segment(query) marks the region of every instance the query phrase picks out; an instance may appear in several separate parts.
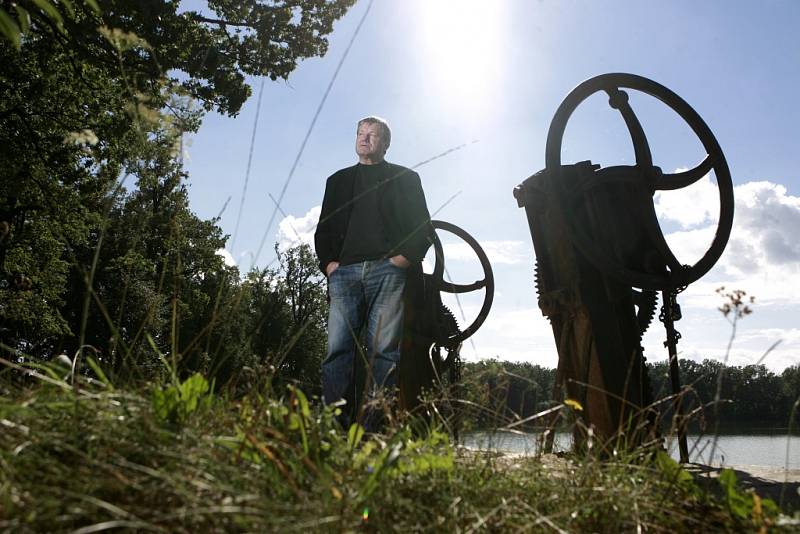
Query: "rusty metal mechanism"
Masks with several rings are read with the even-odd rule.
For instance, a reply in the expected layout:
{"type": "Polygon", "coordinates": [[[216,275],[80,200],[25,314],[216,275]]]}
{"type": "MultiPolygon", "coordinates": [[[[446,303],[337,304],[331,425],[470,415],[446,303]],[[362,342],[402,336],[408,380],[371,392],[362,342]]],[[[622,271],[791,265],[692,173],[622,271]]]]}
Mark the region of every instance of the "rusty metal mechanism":
{"type": "Polygon", "coordinates": [[[494,283],[493,272],[487,256],[476,240],[461,228],[451,223],[434,220],[432,224],[435,230],[452,233],[468,244],[476,254],[483,271],[483,278],[470,284],[455,284],[444,279],[445,271],[444,249],[437,234],[433,235],[435,262],[433,273],[421,275],[409,284],[406,296],[406,315],[400,372],[401,406],[412,412],[420,408],[420,397],[425,391],[441,386],[449,387],[452,394],[457,394],[453,389],[457,388],[460,378],[461,365],[460,350],[462,343],[476,332],[484,322],[491,308],[494,294],[494,283]],[[442,302],[441,292],[461,294],[484,290],[484,301],[478,314],[468,327],[460,328],[454,315],[442,302]]]}
{"type": "MultiPolygon", "coordinates": [[[[733,185],[724,154],[706,123],[684,100],[661,84],[632,74],[606,74],[587,80],[576,87],[559,106],[549,128],[546,149],[546,168],[527,179],[513,191],[520,207],[525,207],[537,259],[536,281],[540,309],[551,321],[559,356],[557,384],[556,398],[564,395],[582,402],[584,420],[608,447],[641,443],[654,435],[654,415],[647,407],[651,401],[640,338],[654,316],[658,291],[662,293],[663,306],[659,317],[666,326],[672,384],[676,399],[676,413],[681,417],[676,343],[680,336],[673,323],[681,318],[675,295],[709,271],[719,258],[729,238],[733,217],[733,185]],[[658,222],[653,201],[655,191],[680,189],[694,183],[713,170],[719,187],[720,209],[718,227],[710,248],[695,265],[683,265],[670,250],[658,222]],[[560,149],[567,123],[574,110],[588,97],[600,91],[607,93],[610,106],[621,113],[634,145],[636,165],[603,168],[588,161],[562,166],[560,149]],[[653,96],[679,114],[699,138],[708,155],[697,166],[685,172],[669,174],[654,166],[648,141],[623,89],[632,89],[653,96]]],[[[681,460],[688,461],[683,418],[679,419],[681,460]]]]}

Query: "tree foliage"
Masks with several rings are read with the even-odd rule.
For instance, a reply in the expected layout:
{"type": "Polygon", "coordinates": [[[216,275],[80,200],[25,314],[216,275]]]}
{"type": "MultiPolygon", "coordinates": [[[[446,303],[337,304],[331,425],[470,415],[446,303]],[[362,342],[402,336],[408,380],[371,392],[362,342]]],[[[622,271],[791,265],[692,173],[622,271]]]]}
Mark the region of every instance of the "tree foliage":
{"type": "Polygon", "coordinates": [[[128,82],[137,90],[153,89],[153,84],[163,80],[172,88],[179,86],[187,90],[192,97],[202,101],[207,109],[215,108],[221,112],[236,114],[251,93],[244,76],[266,76],[273,80],[286,79],[302,59],[324,55],[328,46],[327,35],[332,32],[334,24],[356,0],[210,0],[198,10],[183,10],[179,0],[144,2],[136,0],[57,2],[47,0],[1,0],[0,8],[1,33],[12,42],[25,44],[44,35],[50,42],[70,51],[75,62],[115,68],[120,58],[116,57],[115,48],[125,48],[121,61],[128,73],[128,82]],[[129,46],[138,43],[147,46],[129,46]]]}
{"type": "MultiPolygon", "coordinates": [[[[552,406],[555,402],[553,398],[553,386],[555,379],[555,370],[525,362],[511,362],[491,359],[478,362],[465,362],[462,374],[464,384],[461,390],[468,405],[475,408],[468,410],[470,424],[480,428],[488,428],[502,426],[516,420],[529,417],[552,406]]],[[[537,423],[544,424],[544,420],[537,423]]]]}
{"type": "MultiPolygon", "coordinates": [[[[800,425],[800,410],[794,410],[794,422],[791,421],[793,406],[800,398],[800,365],[788,367],[780,374],[776,374],[763,365],[727,366],[716,360],[705,359],[700,363],[685,359],[679,361],[681,382],[689,391],[684,397],[688,412],[695,407],[704,406],[701,419],[694,421],[715,422],[731,426],[742,425],[760,427],[783,427],[800,425]],[[721,372],[722,378],[719,405],[714,406],[717,390],[717,381],[721,372]]],[[[668,363],[662,362],[649,365],[650,378],[656,399],[671,395],[668,363]]],[[[662,407],[667,411],[672,405],[667,404],[662,407]]]]}
{"type": "MultiPolygon", "coordinates": [[[[705,359],[700,363],[684,359],[680,363],[681,380],[685,390],[683,400],[686,412],[702,407],[692,419],[693,428],[698,428],[705,424],[705,430],[712,430],[710,424],[717,421],[727,427],[800,428],[800,365],[788,367],[779,375],[762,365],[727,366],[716,360],[705,359]],[[715,407],[717,381],[720,371],[723,375],[720,405],[715,407]]],[[[479,406],[478,410],[467,410],[471,424],[482,428],[504,425],[517,420],[527,418],[564,399],[552,399],[555,370],[528,363],[485,360],[465,363],[463,374],[464,386],[462,390],[468,405],[479,406]]],[[[662,422],[668,426],[672,413],[672,393],[667,362],[647,364],[654,397],[662,414],[662,422]]]]}
{"type": "Polygon", "coordinates": [[[3,355],[19,361],[53,359],[58,353],[92,355],[118,375],[163,373],[165,361],[183,373],[202,370],[218,374],[222,383],[232,378],[237,370],[273,365],[280,380],[314,379],[312,360],[320,361],[320,328],[324,328],[324,293],[320,294],[319,275],[311,276],[308,249],[285,251],[280,269],[252,272],[242,281],[238,269],[226,266],[217,252],[228,240],[214,220],[201,220],[189,208],[181,142],[184,133],[196,130],[208,109],[235,115],[250,94],[246,75],[285,79],[302,59],[324,54],[333,24],[355,0],[213,1],[187,12],[178,1],[88,0],[84,1],[0,0],[0,339],[3,355]]]}

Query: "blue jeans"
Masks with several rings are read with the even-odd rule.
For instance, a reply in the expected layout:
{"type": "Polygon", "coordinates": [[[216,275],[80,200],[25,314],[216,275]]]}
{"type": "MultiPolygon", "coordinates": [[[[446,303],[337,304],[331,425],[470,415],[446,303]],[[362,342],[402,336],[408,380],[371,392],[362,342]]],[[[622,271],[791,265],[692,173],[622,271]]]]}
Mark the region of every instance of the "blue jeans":
{"type": "MultiPolygon", "coordinates": [[[[328,326],[328,353],[321,367],[324,402],[328,404],[347,398],[354,387],[354,366],[356,357],[360,358],[367,370],[366,398],[367,404],[364,426],[369,431],[379,431],[381,417],[371,405],[382,398],[392,401],[395,397],[403,326],[403,294],[406,278],[406,269],[394,265],[388,258],[341,266],[332,273],[329,279],[330,306],[328,326]],[[364,344],[360,342],[363,334],[364,344]]],[[[345,415],[341,421],[346,427],[351,423],[350,418],[345,415]]],[[[343,414],[352,413],[352,406],[343,408],[343,414]]]]}

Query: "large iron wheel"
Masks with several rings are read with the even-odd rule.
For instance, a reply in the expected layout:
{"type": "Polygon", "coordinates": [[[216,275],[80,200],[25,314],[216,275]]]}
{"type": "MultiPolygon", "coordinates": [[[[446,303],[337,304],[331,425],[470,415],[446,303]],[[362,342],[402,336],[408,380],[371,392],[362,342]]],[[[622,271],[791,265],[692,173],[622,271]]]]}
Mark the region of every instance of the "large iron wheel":
{"type": "MultiPolygon", "coordinates": [[[[682,98],[667,88],[649,79],[632,74],[614,73],[594,77],[578,85],[565,99],[559,107],[551,123],[546,144],[546,170],[558,179],[561,175],[561,151],[564,132],[570,116],[581,103],[596,92],[604,91],[608,94],[610,106],[620,112],[626,124],[634,146],[636,165],[629,167],[612,167],[595,171],[595,179],[588,188],[610,181],[628,181],[645,180],[651,191],[680,189],[694,183],[713,170],[718,184],[720,204],[719,220],[715,236],[709,248],[698,262],[691,266],[682,264],[670,249],[665,239],[653,209],[648,220],[643,221],[645,228],[653,243],[666,262],[668,269],[667,274],[654,274],[630,269],[594,245],[587,232],[572,221],[568,221],[572,239],[583,255],[600,270],[631,286],[654,290],[671,290],[685,286],[697,280],[710,270],[722,254],[731,232],[734,208],[733,186],[729,169],[724,155],[715,137],[703,120],[682,98]],[[622,88],[633,89],[655,97],[676,112],[691,128],[701,141],[707,153],[706,157],[692,169],[681,173],[665,174],[653,164],[648,141],[638,120],[628,101],[628,95],[622,88]]],[[[564,196],[571,193],[562,189],[564,196]]]]}
{"type": "Polygon", "coordinates": [[[445,262],[443,247],[438,237],[434,232],[435,267],[433,272],[430,276],[435,290],[456,294],[462,294],[485,289],[485,294],[482,306],[477,316],[469,326],[463,329],[456,328],[454,332],[448,334],[447,339],[441,340],[439,344],[445,347],[455,347],[474,334],[483,323],[487,317],[492,305],[494,293],[494,283],[493,272],[487,256],[482,248],[474,238],[458,226],[444,221],[432,220],[432,224],[435,230],[441,230],[454,234],[469,245],[477,256],[483,271],[483,278],[470,284],[456,284],[444,280],[445,262]]]}

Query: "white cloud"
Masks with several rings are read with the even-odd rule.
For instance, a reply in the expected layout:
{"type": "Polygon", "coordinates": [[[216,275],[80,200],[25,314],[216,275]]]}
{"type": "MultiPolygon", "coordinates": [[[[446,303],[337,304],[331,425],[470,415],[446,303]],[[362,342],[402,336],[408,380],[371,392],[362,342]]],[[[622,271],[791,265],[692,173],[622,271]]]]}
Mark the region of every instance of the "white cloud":
{"type": "MultiPolygon", "coordinates": [[[[762,304],[788,303],[794,301],[800,288],[800,240],[797,233],[800,228],[800,197],[789,195],[784,186],[768,181],[755,181],[736,186],[734,190],[735,206],[734,224],[729,242],[719,262],[705,278],[692,285],[687,291],[687,296],[715,297],[713,289],[721,285],[743,289],[756,296],[762,304]]],[[[667,234],[667,240],[680,261],[687,263],[695,263],[709,247],[716,230],[716,222],[709,219],[707,209],[700,205],[707,200],[705,194],[697,198],[682,190],[673,192],[674,197],[666,205],[663,197],[656,196],[656,210],[687,229],[667,234]],[[677,209],[678,204],[687,206],[684,211],[677,209]],[[696,227],[700,220],[706,221],[704,226],[696,227]]],[[[706,176],[702,190],[715,187],[706,176]]]]}
{"type": "Polygon", "coordinates": [[[237,265],[237,264],[231,253],[227,250],[223,248],[216,250],[215,254],[222,257],[225,264],[232,267],[237,265]]]}
{"type": "MultiPolygon", "coordinates": [[[[681,228],[686,229],[706,224],[714,223],[718,220],[719,208],[719,194],[716,185],[712,183],[708,175],[688,187],[674,191],[659,191],[653,196],[657,215],[662,218],[677,222],[681,228]]],[[[678,173],[688,170],[680,167],[673,172],[678,173]]]]}
{"type": "Polygon", "coordinates": [[[746,229],[749,234],[759,240],[764,254],[763,259],[773,264],[793,263],[797,265],[800,260],[800,242],[797,232],[800,227],[800,197],[788,195],[785,186],[766,181],[747,183],[735,188],[736,204],[736,226],[746,229]]]}
{"type": "MultiPolygon", "coordinates": [[[[729,242],[717,265],[700,280],[692,284],[678,297],[688,321],[678,325],[685,335],[678,349],[684,351],[683,357],[700,360],[704,358],[726,359],[730,365],[755,364],[776,341],[782,341],[763,361],[767,366],[776,370],[798,363],[800,356],[800,333],[797,329],[765,328],[750,328],[751,318],[740,324],[731,352],[726,355],[726,339],[731,329],[721,317],[713,319],[723,301],[715,290],[722,285],[729,289],[742,289],[755,296],[754,315],[764,324],[785,324],[787,317],[800,316],[800,305],[796,304],[800,286],[800,197],[789,195],[785,186],[769,181],[752,181],[734,187],[735,210],[733,227],[729,242]]],[[[719,202],[716,186],[707,176],[692,187],[655,196],[656,210],[661,218],[678,224],[681,229],[665,236],[679,261],[692,264],[699,260],[711,244],[715,232],[719,202]]],[[[651,354],[659,354],[663,333],[658,340],[652,339],[651,354]]]]}
{"type": "Polygon", "coordinates": [[[298,218],[290,215],[281,220],[278,227],[277,239],[279,250],[283,251],[301,244],[307,244],[313,247],[314,241],[314,235],[321,211],[321,206],[315,206],[308,211],[304,216],[298,218]]]}
{"type": "MultiPolygon", "coordinates": [[[[492,265],[506,264],[511,265],[529,262],[532,254],[531,249],[524,241],[504,240],[498,240],[494,241],[485,241],[480,243],[489,260],[492,265]]],[[[461,242],[443,245],[444,253],[446,261],[477,261],[477,256],[470,246],[465,243],[461,242]]]]}
{"type": "MultiPolygon", "coordinates": [[[[757,272],[767,265],[797,264],[800,260],[800,242],[795,233],[800,226],[800,197],[788,195],[785,186],[767,181],[753,181],[734,187],[735,206],[734,227],[726,252],[726,267],[732,274],[743,274],[757,272]]],[[[677,191],[657,192],[654,198],[656,212],[662,219],[678,223],[682,230],[668,235],[668,239],[680,260],[682,254],[698,259],[711,243],[718,218],[719,204],[717,188],[708,175],[691,186],[677,191]]]]}
{"type": "MultiPolygon", "coordinates": [[[[678,260],[685,264],[693,264],[697,262],[709,248],[712,242],[716,228],[715,226],[707,226],[702,228],[697,228],[686,230],[682,230],[670,233],[665,236],[670,247],[678,260]]],[[[728,246],[732,246],[730,242],[728,246]]]]}
{"type": "Polygon", "coordinates": [[[513,309],[493,308],[484,324],[474,337],[475,350],[466,346],[462,350],[462,354],[469,360],[498,357],[504,360],[517,361],[526,361],[554,368],[557,364],[558,358],[550,324],[537,307],[513,309]]]}
{"type": "MultiPolygon", "coordinates": [[[[725,361],[730,365],[748,365],[760,362],[778,373],[788,366],[800,363],[800,329],[794,327],[784,328],[758,326],[771,323],[770,314],[779,316],[784,313],[793,316],[800,316],[800,306],[775,310],[760,308],[756,302],[753,315],[739,320],[735,332],[730,324],[716,308],[723,302],[718,296],[705,307],[689,307],[690,301],[679,297],[684,317],[676,325],[682,336],[678,344],[679,357],[699,361],[710,359],[725,361]],[[732,347],[728,353],[728,342],[732,347]]],[[[643,338],[645,354],[650,362],[662,361],[667,358],[667,351],[663,345],[666,335],[663,325],[655,320],[643,338]]]]}
{"type": "MultiPolygon", "coordinates": [[[[781,340],[781,345],[796,345],[800,348],[800,329],[796,328],[783,329],[779,328],[764,328],[766,329],[744,331],[737,338],[743,342],[757,342],[765,346],[770,345],[777,340],[781,340]]],[[[797,357],[800,358],[800,352],[797,357]]]]}
{"type": "Polygon", "coordinates": [[[521,309],[507,311],[502,311],[487,321],[486,329],[500,333],[531,341],[535,340],[542,337],[551,337],[552,333],[547,322],[543,317],[541,310],[537,307],[521,309]]]}

